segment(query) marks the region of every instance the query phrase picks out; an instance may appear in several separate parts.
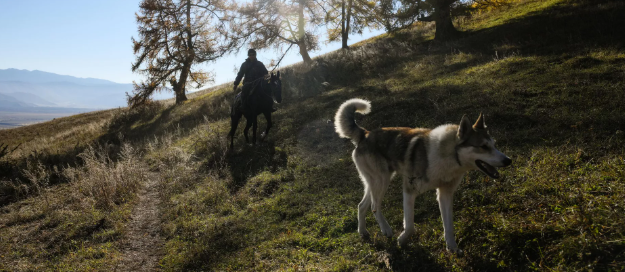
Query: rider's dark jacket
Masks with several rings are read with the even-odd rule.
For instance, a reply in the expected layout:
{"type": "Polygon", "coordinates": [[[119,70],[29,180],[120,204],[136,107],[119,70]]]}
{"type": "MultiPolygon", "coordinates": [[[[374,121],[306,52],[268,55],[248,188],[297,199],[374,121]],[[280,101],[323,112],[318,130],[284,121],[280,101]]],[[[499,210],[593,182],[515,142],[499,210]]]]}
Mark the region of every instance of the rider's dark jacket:
{"type": "Polygon", "coordinates": [[[234,83],[234,86],[238,86],[244,75],[244,84],[251,82],[268,74],[268,70],[266,68],[263,63],[257,60],[256,61],[252,61],[248,58],[241,66],[234,83]]]}

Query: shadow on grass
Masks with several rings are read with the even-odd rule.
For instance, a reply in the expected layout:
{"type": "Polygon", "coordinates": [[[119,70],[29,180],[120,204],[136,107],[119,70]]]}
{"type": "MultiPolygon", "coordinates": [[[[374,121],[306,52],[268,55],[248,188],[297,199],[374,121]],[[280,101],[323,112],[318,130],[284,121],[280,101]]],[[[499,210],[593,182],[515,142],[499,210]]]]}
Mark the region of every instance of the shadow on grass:
{"type": "Polygon", "coordinates": [[[197,98],[179,105],[174,104],[166,106],[157,103],[136,109],[128,110],[115,117],[106,134],[100,138],[109,141],[119,141],[118,137],[119,133],[124,135],[124,139],[133,142],[143,142],[163,135],[174,130],[179,130],[182,136],[186,135],[195,128],[204,122],[208,122],[220,120],[228,117],[229,109],[229,105],[231,98],[227,92],[214,91],[213,93],[209,93],[211,99],[205,99],[197,98]]]}
{"type": "Polygon", "coordinates": [[[561,4],[539,11],[532,12],[522,18],[514,19],[500,25],[470,33],[461,47],[486,52],[497,50],[498,46],[506,44],[513,46],[506,50],[500,50],[499,54],[505,54],[509,51],[519,50],[523,55],[531,54],[536,55],[559,55],[563,53],[577,53],[602,48],[606,49],[621,48],[625,45],[625,34],[619,26],[625,25],[625,19],[622,15],[625,10],[625,5],[619,1],[607,0],[592,1],[586,0],[582,1],[568,1],[576,4],[561,4]]]}
{"type": "Polygon", "coordinates": [[[240,148],[236,149],[230,153],[227,159],[228,163],[228,167],[233,179],[228,185],[231,194],[236,194],[241,188],[245,186],[249,178],[254,176],[263,171],[269,171],[273,173],[286,166],[287,162],[287,153],[279,149],[276,149],[275,142],[271,141],[266,141],[264,142],[260,142],[255,145],[248,145],[246,144],[240,148]]]}

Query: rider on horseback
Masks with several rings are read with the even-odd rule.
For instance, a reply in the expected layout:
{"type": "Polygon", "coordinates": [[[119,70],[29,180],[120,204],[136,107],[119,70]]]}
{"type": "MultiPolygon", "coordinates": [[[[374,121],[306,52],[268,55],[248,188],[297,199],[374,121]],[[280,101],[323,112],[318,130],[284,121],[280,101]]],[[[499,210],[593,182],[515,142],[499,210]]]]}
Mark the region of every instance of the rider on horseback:
{"type": "Polygon", "coordinates": [[[236,90],[242,78],[244,77],[242,91],[241,100],[241,109],[244,110],[249,96],[253,89],[260,85],[259,82],[263,78],[269,78],[269,73],[264,64],[256,59],[256,51],[253,49],[248,49],[248,57],[244,63],[241,66],[234,83],[233,90],[236,96],[236,90]]]}

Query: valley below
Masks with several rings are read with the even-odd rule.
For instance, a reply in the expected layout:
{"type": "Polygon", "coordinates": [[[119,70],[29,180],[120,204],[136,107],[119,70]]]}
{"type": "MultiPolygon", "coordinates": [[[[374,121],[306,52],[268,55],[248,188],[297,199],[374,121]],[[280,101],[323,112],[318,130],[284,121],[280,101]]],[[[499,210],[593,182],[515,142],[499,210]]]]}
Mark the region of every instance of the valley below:
{"type": "Polygon", "coordinates": [[[0,111],[0,129],[7,129],[14,128],[22,126],[34,124],[51,120],[57,118],[69,116],[84,112],[93,111],[89,109],[70,109],[56,108],[57,111],[51,112],[22,112],[4,111],[0,111]]]}

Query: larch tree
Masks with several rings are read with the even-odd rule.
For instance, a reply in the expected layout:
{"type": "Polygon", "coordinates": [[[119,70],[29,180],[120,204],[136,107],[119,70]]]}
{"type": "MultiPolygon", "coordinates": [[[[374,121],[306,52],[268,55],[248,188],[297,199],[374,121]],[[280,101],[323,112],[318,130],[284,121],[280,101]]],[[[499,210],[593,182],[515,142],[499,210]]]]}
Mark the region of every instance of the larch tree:
{"type": "Polygon", "coordinates": [[[387,31],[393,31],[407,27],[418,21],[435,22],[435,40],[442,40],[440,41],[450,40],[458,37],[460,33],[454,26],[452,20],[452,10],[460,7],[464,7],[464,4],[457,0],[381,0],[378,12],[387,31]]]}
{"type": "Polygon", "coordinates": [[[419,18],[420,21],[434,21],[436,29],[435,32],[435,40],[441,40],[441,41],[453,39],[459,37],[459,32],[454,26],[452,20],[452,10],[455,6],[459,0],[424,0],[422,5],[422,9],[426,10],[428,15],[424,17],[419,18]]]}
{"type": "Polygon", "coordinates": [[[311,64],[312,60],[308,52],[318,49],[318,38],[314,33],[316,28],[325,22],[324,4],[319,0],[255,0],[250,3],[244,4],[239,9],[240,15],[237,25],[243,26],[237,34],[238,37],[244,37],[250,41],[251,46],[258,49],[263,48],[278,48],[285,45],[297,45],[303,60],[305,64],[311,64]]]}
{"type": "Polygon", "coordinates": [[[380,22],[388,32],[396,31],[410,26],[417,21],[417,19],[423,12],[420,8],[421,0],[379,0],[378,6],[376,7],[377,15],[379,18],[380,22]]]}
{"type": "Polygon", "coordinates": [[[205,62],[213,61],[236,48],[237,40],[232,38],[229,34],[229,9],[231,4],[223,0],[143,0],[140,4],[140,11],[136,15],[138,26],[138,39],[132,38],[133,47],[136,58],[132,65],[132,71],[143,75],[147,78],[139,83],[133,82],[134,88],[132,95],[128,95],[128,102],[130,106],[140,105],[148,101],[154,92],[173,89],[177,104],[187,100],[186,93],[188,85],[199,88],[212,80],[209,74],[196,67],[205,62]]]}
{"type": "Polygon", "coordinates": [[[369,0],[334,0],[330,2],[330,8],[328,9],[327,20],[329,22],[328,33],[328,41],[335,41],[341,39],[342,43],[342,48],[348,48],[348,44],[349,34],[362,34],[362,31],[366,28],[377,28],[379,20],[378,19],[375,12],[376,2],[369,0]]]}

